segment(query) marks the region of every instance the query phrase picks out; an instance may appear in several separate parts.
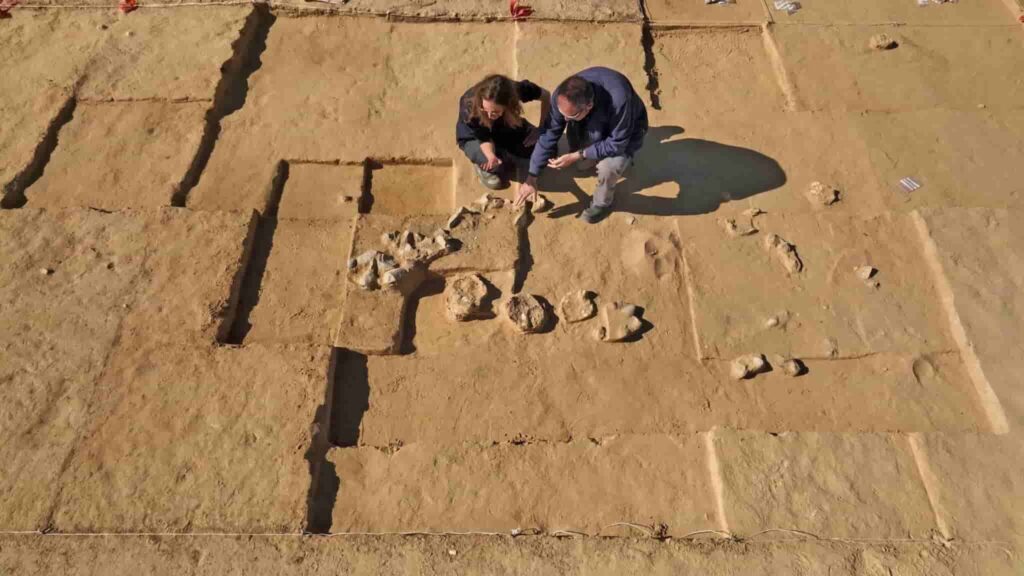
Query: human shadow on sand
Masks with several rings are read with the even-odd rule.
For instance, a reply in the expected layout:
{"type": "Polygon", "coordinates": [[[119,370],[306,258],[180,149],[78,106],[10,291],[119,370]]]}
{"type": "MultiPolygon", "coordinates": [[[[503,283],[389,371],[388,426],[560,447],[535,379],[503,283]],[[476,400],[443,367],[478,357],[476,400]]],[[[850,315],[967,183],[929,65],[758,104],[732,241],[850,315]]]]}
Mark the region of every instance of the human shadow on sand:
{"type": "MultiPolygon", "coordinates": [[[[787,180],[785,172],[775,160],[755,150],[694,138],[670,139],[684,132],[680,126],[658,126],[648,130],[644,147],[637,153],[633,165],[616,187],[615,211],[646,215],[693,215],[714,212],[723,202],[739,200],[781,187],[787,180]],[[675,191],[649,190],[665,184],[674,185],[675,191]]],[[[570,192],[577,200],[551,210],[550,216],[555,218],[578,214],[589,205],[590,197],[576,184],[576,178],[595,177],[595,171],[583,172],[570,168],[564,171],[544,170],[540,189],[545,192],[570,192]]]]}

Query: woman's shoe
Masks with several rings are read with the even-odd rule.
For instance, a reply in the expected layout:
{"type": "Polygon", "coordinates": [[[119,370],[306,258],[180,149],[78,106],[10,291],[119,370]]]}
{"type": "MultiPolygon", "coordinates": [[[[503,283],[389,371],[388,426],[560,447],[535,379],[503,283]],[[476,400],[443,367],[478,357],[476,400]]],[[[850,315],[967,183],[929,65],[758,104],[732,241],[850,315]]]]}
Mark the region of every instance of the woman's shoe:
{"type": "Polygon", "coordinates": [[[478,166],[474,165],[477,175],[482,185],[491,190],[497,190],[501,188],[503,183],[501,177],[497,174],[485,171],[478,166]]]}

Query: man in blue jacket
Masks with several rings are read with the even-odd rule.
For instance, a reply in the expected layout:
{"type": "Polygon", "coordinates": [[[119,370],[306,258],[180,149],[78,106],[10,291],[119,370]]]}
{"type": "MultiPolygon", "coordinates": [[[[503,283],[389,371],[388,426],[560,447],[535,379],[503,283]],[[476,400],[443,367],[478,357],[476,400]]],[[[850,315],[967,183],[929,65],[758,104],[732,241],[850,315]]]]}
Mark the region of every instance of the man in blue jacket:
{"type": "Polygon", "coordinates": [[[615,185],[632,162],[634,154],[641,148],[648,126],[646,107],[625,76],[618,72],[604,67],[593,67],[582,71],[562,82],[551,96],[551,113],[530,159],[529,178],[520,186],[515,205],[537,198],[536,180],[545,166],[563,170],[582,160],[596,161],[598,181],[591,204],[579,217],[589,223],[599,222],[611,211],[615,185]],[[570,153],[556,157],[557,142],[566,131],[570,153]]]}

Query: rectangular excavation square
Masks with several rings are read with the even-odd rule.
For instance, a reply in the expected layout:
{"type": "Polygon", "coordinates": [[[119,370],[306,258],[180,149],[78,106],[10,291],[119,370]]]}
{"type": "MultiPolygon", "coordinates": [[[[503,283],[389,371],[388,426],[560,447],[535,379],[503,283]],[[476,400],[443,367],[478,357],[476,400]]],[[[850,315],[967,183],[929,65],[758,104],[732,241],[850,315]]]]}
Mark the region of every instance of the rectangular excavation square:
{"type": "Polygon", "coordinates": [[[1020,176],[1020,166],[1024,165],[1024,111],[952,110],[933,109],[929,110],[887,113],[876,112],[859,115],[855,120],[857,128],[868,147],[871,164],[877,179],[879,196],[888,208],[902,210],[921,207],[977,207],[996,208],[1024,206],[1024,183],[1020,176]],[[901,178],[911,177],[921,184],[921,188],[908,192],[898,185],[901,178]]]}
{"type": "MultiPolygon", "coordinates": [[[[643,148],[637,153],[634,165],[619,186],[616,200],[623,210],[639,215],[697,215],[711,213],[723,218],[737,218],[745,210],[755,206],[769,213],[793,213],[850,211],[877,213],[885,209],[870,160],[870,155],[852,116],[838,112],[761,112],[755,120],[735,115],[718,116],[712,115],[689,119],[666,110],[654,116],[643,148]],[[828,206],[808,201],[807,194],[810,183],[820,181],[841,191],[841,201],[828,206]]],[[[679,219],[680,230],[685,232],[691,218],[679,219]]]]}
{"type": "Polygon", "coordinates": [[[223,74],[237,74],[241,59],[253,49],[251,42],[256,31],[256,10],[250,6],[209,6],[199,10],[144,10],[133,13],[131,18],[120,19],[111,29],[100,32],[106,40],[87,67],[83,84],[77,93],[82,100],[132,100],[149,99],[172,100],[213,100],[223,74]]]}
{"type": "MultiPolygon", "coordinates": [[[[511,271],[515,269],[520,250],[519,241],[520,235],[511,210],[503,209],[497,212],[489,212],[495,216],[491,219],[485,215],[468,216],[452,228],[450,235],[460,243],[459,249],[430,263],[428,271],[439,276],[465,272],[511,271]]],[[[355,220],[351,256],[355,257],[371,250],[386,251],[387,247],[381,239],[387,233],[409,231],[431,238],[438,231],[446,226],[450,216],[397,216],[372,214],[360,214],[355,220]]]]}
{"type": "Polygon", "coordinates": [[[134,102],[93,104],[79,103],[70,122],[62,127],[58,136],[58,143],[40,179],[25,192],[30,205],[40,207],[85,207],[109,210],[169,206],[191,166],[204,131],[207,103],[134,102]]]}
{"type": "Polygon", "coordinates": [[[370,213],[386,215],[432,215],[450,214],[453,210],[453,176],[451,162],[405,164],[397,163],[369,161],[371,168],[369,191],[370,213]]]}
{"type": "Polygon", "coordinates": [[[687,220],[681,228],[686,246],[687,280],[693,314],[693,326],[701,358],[729,359],[748,353],[775,353],[803,358],[848,358],[877,353],[911,354],[955,349],[947,328],[939,295],[931,282],[912,220],[906,215],[887,213],[870,217],[823,213],[798,215],[765,214],[752,219],[741,216],[736,223],[738,231],[748,230],[752,222],[758,231],[744,236],[729,234],[722,220],[711,216],[687,220]],[[778,247],[766,247],[772,236],[793,247],[802,269],[791,271],[786,265],[785,251],[778,247]]]}
{"type": "MultiPolygon", "coordinates": [[[[514,75],[514,27],[491,23],[411,22],[389,24],[385,32],[386,47],[379,53],[369,52],[376,47],[353,44],[347,35],[336,39],[339,53],[351,54],[356,49],[365,55],[351,67],[357,77],[384,76],[381,92],[366,95],[370,98],[360,106],[370,106],[369,115],[355,119],[365,127],[340,130],[326,141],[312,144],[318,150],[331,150],[330,146],[341,140],[345,141],[344,149],[357,145],[359,154],[373,158],[452,158],[456,152],[453,129],[459,113],[459,96],[490,72],[514,75]],[[480,60],[486,54],[487,65],[481,69],[480,60]]],[[[338,90],[352,91],[353,81],[347,78],[338,90]]],[[[353,26],[364,27],[365,18],[353,19],[353,26]]],[[[314,41],[318,47],[324,40],[318,31],[314,41]]],[[[316,110],[323,105],[319,102],[308,103],[316,110]]],[[[360,87],[366,80],[361,80],[355,84],[360,87]]]]}
{"type": "Polygon", "coordinates": [[[1024,446],[1015,435],[989,435],[915,434],[910,438],[919,459],[925,463],[922,472],[948,537],[970,541],[1010,541],[1024,537],[1024,485],[1020,482],[1024,475],[1024,446]]]}
{"type": "MultiPolygon", "coordinates": [[[[118,18],[114,12],[46,10],[18,10],[16,18],[5,19],[0,30],[0,43],[4,48],[4,56],[0,63],[0,123],[0,191],[11,185],[12,191],[22,192],[29,179],[37,174],[46,158],[36,152],[47,149],[42,144],[51,126],[55,129],[61,124],[57,120],[62,110],[67,107],[76,83],[82,75],[84,67],[108,33],[97,29],[115,23],[118,18]]],[[[7,198],[6,203],[20,204],[21,198],[7,198]]]]}
{"type": "MultiPolygon", "coordinates": [[[[644,50],[642,42],[642,30],[639,24],[617,24],[526,22],[519,24],[519,34],[516,46],[517,74],[519,79],[528,79],[553,93],[558,84],[569,76],[591,66],[605,66],[621,72],[629,79],[635,91],[649,104],[649,100],[646,92],[647,78],[644,68],[644,50]]],[[[537,115],[530,120],[537,123],[537,115]]]]}
{"type": "Polygon", "coordinates": [[[96,424],[77,448],[61,480],[63,488],[53,519],[54,530],[65,532],[182,532],[299,533],[305,528],[311,464],[306,455],[313,441],[310,428],[324,399],[330,355],[330,347],[249,345],[242,347],[151,346],[144,340],[122,341],[100,383],[100,400],[91,413],[96,424]]]}
{"type": "MultiPolygon", "coordinates": [[[[258,298],[248,317],[251,328],[245,336],[245,342],[298,342],[329,345],[345,295],[346,255],[350,252],[351,225],[349,221],[333,222],[278,219],[273,230],[272,247],[258,289],[258,298]]],[[[253,287],[247,287],[246,294],[250,294],[253,287]]],[[[256,280],[250,274],[246,280],[256,280]]],[[[260,265],[251,261],[249,266],[260,265]]]]}
{"type": "MultiPolygon", "coordinates": [[[[908,1],[876,0],[859,0],[855,2],[825,2],[803,3],[800,9],[792,15],[772,9],[771,14],[776,22],[782,24],[902,24],[958,26],[997,25],[1007,25],[1013,22],[1005,4],[999,0],[978,0],[970,2],[932,3],[922,6],[915,0],[908,1]]],[[[773,1],[766,4],[772,8],[773,1]]]]}
{"type": "Polygon", "coordinates": [[[333,531],[423,531],[440,532],[538,530],[550,533],[561,530],[610,535],[615,534],[640,535],[617,523],[628,522],[651,526],[666,525],[668,535],[681,535],[717,527],[702,436],[677,437],[659,436],[625,436],[601,440],[580,439],[565,443],[451,445],[423,443],[408,444],[393,452],[374,448],[341,448],[327,453],[344,488],[339,494],[333,511],[333,531]]]}
{"type": "Polygon", "coordinates": [[[678,247],[673,242],[674,225],[668,220],[628,223],[625,215],[615,214],[597,228],[573,219],[549,219],[540,215],[529,227],[529,247],[520,276],[509,271],[482,273],[493,288],[495,318],[454,323],[447,314],[444,286],[428,285],[407,313],[407,338],[416,355],[368,359],[369,408],[362,420],[361,441],[379,446],[393,442],[513,439],[520,435],[541,439],[558,439],[627,433],[670,432],[706,429],[722,416],[707,411],[707,398],[718,386],[694,357],[678,247]],[[569,324],[559,308],[564,295],[579,290],[595,290],[598,304],[622,301],[644,307],[643,318],[653,326],[633,343],[607,343],[596,340],[599,318],[569,324]],[[559,317],[551,331],[527,336],[516,332],[501,312],[501,303],[514,289],[546,299],[559,317]],[[566,233],[577,241],[565,243],[566,233]]]}
{"type": "Polygon", "coordinates": [[[0,327],[0,439],[0,455],[4,463],[4,489],[0,495],[0,528],[9,531],[43,530],[61,485],[59,478],[61,466],[89,421],[90,400],[96,395],[96,382],[117,339],[122,321],[145,276],[146,235],[137,217],[86,210],[57,212],[27,208],[0,211],[0,327]]]}
{"type": "Polygon", "coordinates": [[[156,211],[148,211],[143,230],[147,237],[146,274],[147,283],[137,290],[122,327],[124,333],[151,343],[208,345],[225,340],[235,315],[241,284],[255,237],[256,215],[252,213],[191,211],[184,209],[166,208],[156,211]]]}
{"type": "Polygon", "coordinates": [[[972,432],[990,430],[988,419],[960,353],[951,353],[917,355],[877,354],[859,358],[803,360],[806,372],[796,377],[785,373],[778,357],[767,355],[773,370],[737,382],[730,374],[732,359],[706,363],[711,379],[719,385],[709,400],[709,410],[716,424],[747,430],[844,432],[915,431],[972,432]]]}
{"type": "Polygon", "coordinates": [[[972,375],[992,429],[996,434],[1018,429],[1024,424],[1024,396],[1019,385],[1019,360],[1024,354],[1024,231],[1019,223],[1024,212],[1018,209],[1002,210],[945,208],[921,211],[914,217],[925,249],[924,253],[942,298],[945,315],[972,375]]]}
{"type": "MultiPolygon", "coordinates": [[[[12,465],[0,511],[0,524],[7,530],[42,530],[63,484],[60,478],[62,464],[99,417],[94,403],[116,394],[98,382],[118,343],[144,341],[157,345],[187,341],[206,347],[215,340],[221,317],[230,307],[233,281],[245,250],[251,215],[211,213],[194,214],[176,209],[109,214],[91,210],[44,211],[28,208],[0,213],[0,326],[0,379],[5,383],[0,408],[0,455],[12,465]]],[[[126,381],[118,389],[131,387],[126,381]]]]}
{"type": "Polygon", "coordinates": [[[363,192],[365,169],[364,163],[352,163],[332,164],[288,162],[287,176],[276,217],[283,219],[322,220],[347,220],[359,212],[360,204],[366,201],[363,192]]]}
{"type": "Polygon", "coordinates": [[[759,24],[772,20],[764,2],[760,0],[737,0],[727,3],[708,4],[703,0],[649,0],[645,5],[651,21],[657,23],[679,23],[738,22],[759,24]]]}
{"type": "MultiPolygon", "coordinates": [[[[4,57],[0,64],[0,91],[5,95],[0,106],[17,102],[26,104],[39,96],[39,91],[48,88],[70,92],[81,78],[86,65],[109,36],[117,33],[112,29],[123,21],[116,12],[95,10],[45,10],[16,10],[0,29],[0,45],[4,46],[4,57]]],[[[6,124],[4,132],[10,129],[6,124]]]]}
{"type": "Polygon", "coordinates": [[[786,100],[765,46],[762,29],[758,27],[734,27],[730,28],[696,28],[675,30],[655,31],[653,49],[663,111],[659,116],[680,119],[688,127],[696,118],[749,117],[765,112],[782,111],[786,106],[786,100]]]}
{"type": "Polygon", "coordinates": [[[266,191],[275,163],[281,159],[319,160],[376,158],[385,159],[417,158],[428,159],[451,158],[460,153],[454,142],[453,127],[458,116],[458,98],[484,75],[479,66],[480,54],[491,54],[487,71],[513,75],[513,27],[498,24],[389,22],[380,18],[279,17],[271,28],[259,67],[249,79],[246,106],[223,120],[220,138],[201,179],[189,200],[189,206],[201,209],[262,209],[266,204],[266,191]],[[318,82],[309,83],[309,70],[295,62],[310,62],[316,64],[318,82]],[[240,165],[251,166],[253,171],[236,169],[240,165]],[[334,54],[347,54],[345,58],[328,57],[334,54]],[[440,88],[436,78],[447,79],[440,88]]]}
{"type": "Polygon", "coordinates": [[[773,30],[786,71],[795,88],[797,102],[807,110],[829,109],[890,111],[935,108],[975,109],[979,104],[992,108],[1016,108],[1024,98],[1024,84],[1005,80],[1024,76],[1024,59],[1019,58],[1024,45],[1018,26],[986,27],[984,35],[969,27],[887,26],[775,26],[773,30]],[[900,45],[895,49],[879,50],[869,47],[869,40],[878,33],[885,33],[900,45]]]}
{"type": "Polygon", "coordinates": [[[767,433],[720,430],[712,433],[712,441],[720,472],[721,498],[729,531],[739,536],[750,536],[775,528],[783,531],[766,533],[763,538],[784,538],[803,537],[784,531],[789,530],[812,534],[820,538],[891,539],[926,539],[937,533],[935,518],[910,447],[905,436],[872,434],[767,433]]]}

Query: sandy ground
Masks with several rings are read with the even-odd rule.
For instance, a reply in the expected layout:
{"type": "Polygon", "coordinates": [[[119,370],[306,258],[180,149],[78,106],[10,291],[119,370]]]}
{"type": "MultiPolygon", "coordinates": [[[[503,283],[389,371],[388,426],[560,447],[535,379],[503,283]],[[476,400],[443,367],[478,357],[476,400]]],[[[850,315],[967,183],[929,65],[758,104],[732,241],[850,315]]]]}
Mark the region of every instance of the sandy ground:
{"type": "Polygon", "coordinates": [[[511,22],[503,2],[374,0],[222,5],[155,6],[120,15],[109,2],[82,1],[17,6],[0,26],[0,462],[0,572],[15,574],[662,574],[1009,575],[1024,572],[1024,396],[1015,362],[1024,354],[1024,106],[1024,10],[1013,0],[810,2],[791,15],[758,0],[730,3],[537,0],[527,21],[511,22]],[[449,223],[449,216],[485,193],[452,138],[458,96],[485,72],[500,72],[553,88],[563,77],[592,64],[622,70],[648,105],[652,129],[618,192],[615,213],[595,227],[574,219],[595,187],[594,173],[545,173],[540,185],[554,207],[536,215],[494,205],[449,223]],[[450,253],[411,268],[395,289],[366,289],[357,256],[375,249],[406,262],[396,238],[408,230],[418,251],[442,244],[450,253]],[[549,315],[535,334],[519,333],[503,307],[515,295],[533,295],[549,315]],[[482,287],[478,311],[467,321],[453,321],[450,305],[466,274],[482,287]],[[562,300],[588,290],[601,313],[575,322],[562,300]],[[616,303],[634,304],[638,331],[624,342],[601,341],[630,322],[615,315],[616,303]],[[734,359],[763,354],[766,367],[744,379],[733,378],[734,359]],[[898,43],[891,51],[869,47],[879,33],[898,43]],[[899,183],[908,176],[922,185],[909,193],[899,183]]]}

